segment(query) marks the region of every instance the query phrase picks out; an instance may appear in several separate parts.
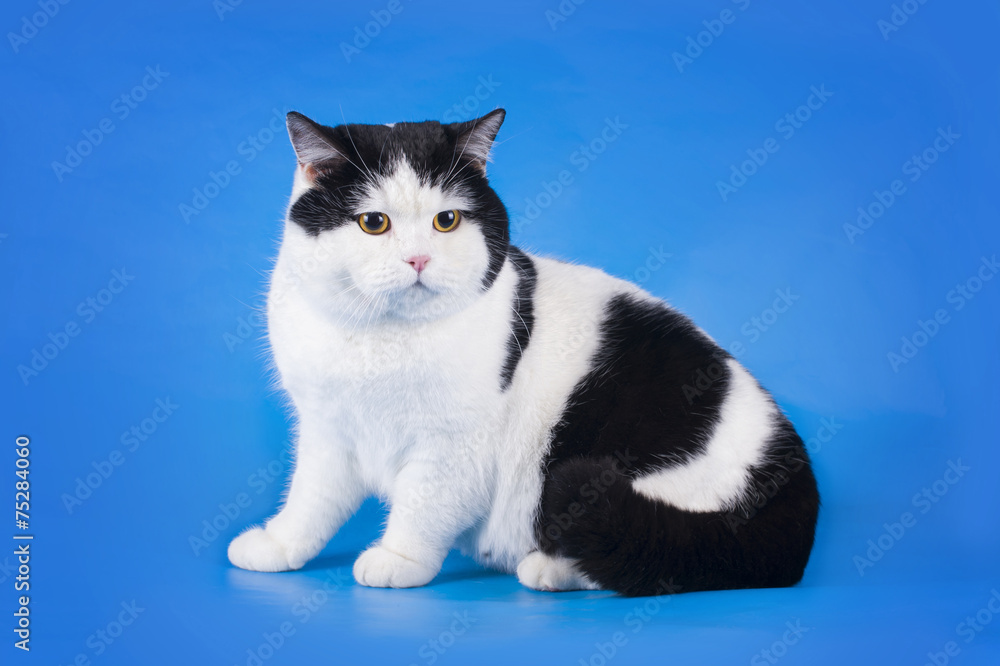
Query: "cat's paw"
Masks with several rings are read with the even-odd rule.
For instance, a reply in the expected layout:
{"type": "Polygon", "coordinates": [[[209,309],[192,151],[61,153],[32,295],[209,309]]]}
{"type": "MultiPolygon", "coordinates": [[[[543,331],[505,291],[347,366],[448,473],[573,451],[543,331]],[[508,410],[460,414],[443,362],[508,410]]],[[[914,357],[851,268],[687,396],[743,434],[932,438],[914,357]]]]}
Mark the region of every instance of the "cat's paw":
{"type": "Polygon", "coordinates": [[[382,587],[405,588],[425,585],[433,579],[439,570],[401,556],[377,545],[363,552],[355,562],[353,570],[354,577],[359,584],[371,587],[382,587]]]}
{"type": "Polygon", "coordinates": [[[307,560],[289,553],[287,549],[265,529],[261,527],[254,527],[235,538],[230,544],[228,551],[228,556],[231,563],[240,568],[253,571],[266,572],[277,572],[295,570],[301,568],[307,560]]]}
{"type": "Polygon", "coordinates": [[[573,560],[561,557],[551,557],[539,551],[534,551],[528,555],[518,564],[517,571],[518,580],[525,586],[535,590],[553,592],[558,591],[581,590],[594,590],[599,589],[597,585],[590,581],[577,570],[573,560]]]}

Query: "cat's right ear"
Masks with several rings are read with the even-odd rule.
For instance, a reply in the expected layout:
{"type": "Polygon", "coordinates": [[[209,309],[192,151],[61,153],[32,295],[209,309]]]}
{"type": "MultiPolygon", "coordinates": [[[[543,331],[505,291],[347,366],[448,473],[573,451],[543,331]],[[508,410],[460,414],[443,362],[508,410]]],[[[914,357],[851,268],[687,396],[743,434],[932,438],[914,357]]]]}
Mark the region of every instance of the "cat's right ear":
{"type": "Polygon", "coordinates": [[[323,127],[302,114],[292,111],[287,114],[286,121],[289,136],[297,157],[298,162],[309,181],[315,180],[319,173],[345,159],[344,153],[328,135],[323,127]]]}

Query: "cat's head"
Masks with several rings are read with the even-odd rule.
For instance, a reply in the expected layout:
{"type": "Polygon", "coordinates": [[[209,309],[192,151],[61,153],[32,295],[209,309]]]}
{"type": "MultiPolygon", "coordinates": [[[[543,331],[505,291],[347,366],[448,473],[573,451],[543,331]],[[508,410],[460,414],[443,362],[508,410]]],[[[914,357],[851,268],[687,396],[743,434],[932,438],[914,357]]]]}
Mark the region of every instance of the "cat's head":
{"type": "Polygon", "coordinates": [[[294,111],[287,115],[287,127],[298,161],[282,249],[282,261],[290,262],[311,299],[344,324],[364,328],[367,323],[387,318],[422,321],[448,315],[469,305],[491,287],[505,261],[508,249],[508,217],[502,202],[488,184],[485,171],[489,152],[506,113],[501,109],[467,122],[444,124],[434,121],[380,125],[346,124],[333,127],[322,126],[294,111]]]}

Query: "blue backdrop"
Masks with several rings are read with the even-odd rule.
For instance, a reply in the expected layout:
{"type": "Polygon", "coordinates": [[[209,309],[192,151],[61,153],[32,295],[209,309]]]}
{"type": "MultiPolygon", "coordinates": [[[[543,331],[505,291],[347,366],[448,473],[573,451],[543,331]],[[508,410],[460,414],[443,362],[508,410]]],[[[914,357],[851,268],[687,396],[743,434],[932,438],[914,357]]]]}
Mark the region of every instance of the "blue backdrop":
{"type": "Polygon", "coordinates": [[[997,449],[1000,236],[997,215],[1000,11],[994,2],[926,0],[640,2],[520,1],[499,3],[184,1],[163,3],[14,0],[3,5],[2,190],[7,213],[0,225],[0,269],[5,287],[2,352],[2,548],[0,574],[4,664],[405,664],[530,663],[598,666],[631,663],[999,663],[1000,609],[997,449]],[[470,118],[502,105],[508,111],[490,175],[511,213],[515,243],[532,251],[587,263],[635,280],[691,315],[770,387],[810,444],[824,502],[816,547],[803,583],[794,589],[705,593],[628,601],[605,593],[540,594],[453,553],[439,579],[424,589],[395,591],[359,588],[349,574],[354,556],[378,534],[383,509],[369,502],[307,570],[274,576],[234,570],[224,556],[230,538],[274,511],[288,477],[289,417],[271,383],[258,314],[290,187],[294,160],[282,119],[293,108],[326,123],[470,118]],[[16,471],[27,465],[30,497],[25,530],[15,523],[16,471]],[[30,654],[16,648],[18,622],[29,624],[30,654]],[[17,549],[27,544],[31,558],[19,575],[17,549]]]}

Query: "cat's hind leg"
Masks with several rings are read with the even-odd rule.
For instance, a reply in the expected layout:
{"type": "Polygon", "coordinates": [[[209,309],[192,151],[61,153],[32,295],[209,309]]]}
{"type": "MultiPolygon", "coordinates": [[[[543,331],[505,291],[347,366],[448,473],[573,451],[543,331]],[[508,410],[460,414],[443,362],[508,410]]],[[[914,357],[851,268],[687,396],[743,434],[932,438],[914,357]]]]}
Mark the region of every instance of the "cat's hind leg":
{"type": "MultiPolygon", "coordinates": [[[[758,487],[763,487],[763,479],[773,479],[777,490],[750,515],[737,510],[709,511],[688,511],[637,492],[630,477],[616,469],[615,459],[609,457],[567,460],[554,466],[543,492],[537,532],[540,549],[553,558],[573,560],[578,570],[603,588],[628,596],[643,596],[677,592],[792,586],[801,579],[810,553],[819,501],[812,470],[803,461],[794,472],[795,458],[783,458],[755,472],[758,487]],[[597,479],[601,484],[597,502],[579,491],[584,487],[592,497],[597,479]]],[[[800,444],[791,453],[805,456],[800,444]]]]}
{"type": "Polygon", "coordinates": [[[517,575],[520,582],[527,587],[541,591],[598,590],[599,586],[586,578],[577,568],[574,560],[568,558],[548,555],[539,551],[532,551],[517,566],[517,575]]]}

